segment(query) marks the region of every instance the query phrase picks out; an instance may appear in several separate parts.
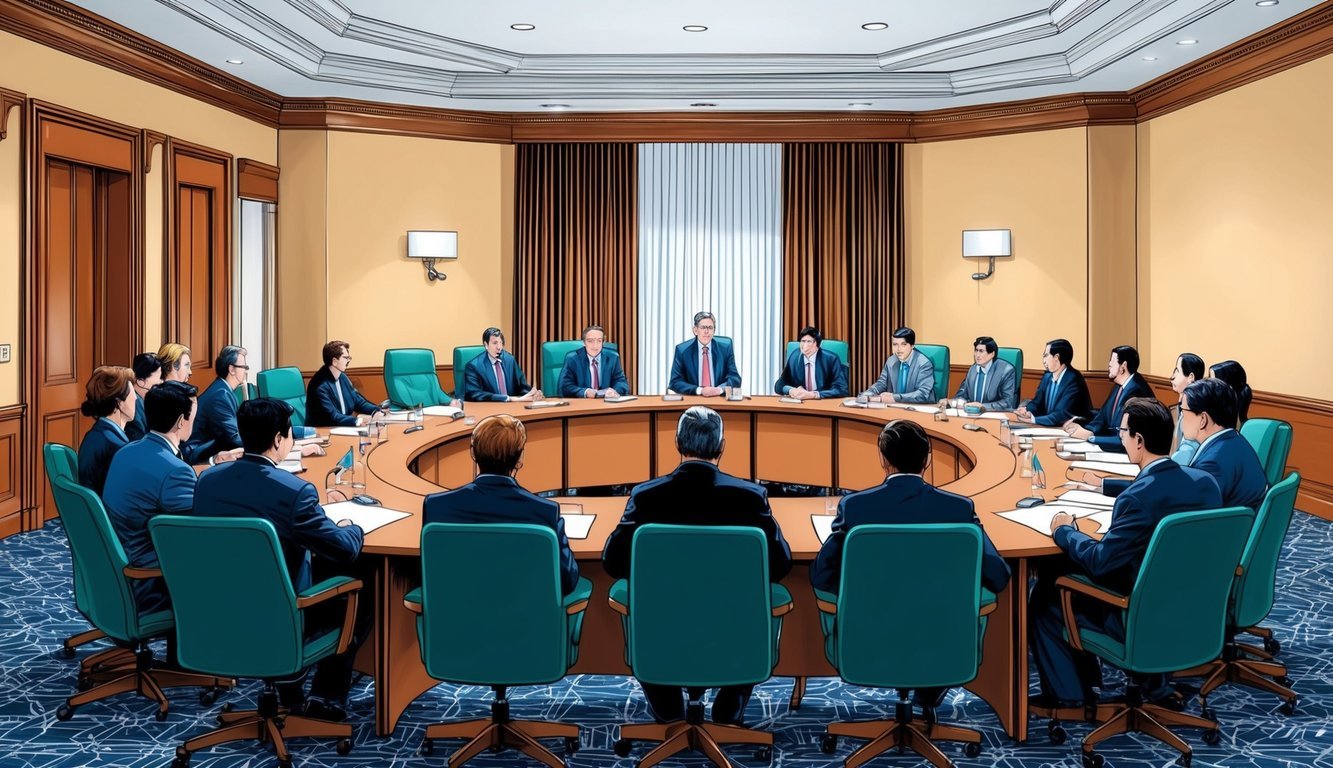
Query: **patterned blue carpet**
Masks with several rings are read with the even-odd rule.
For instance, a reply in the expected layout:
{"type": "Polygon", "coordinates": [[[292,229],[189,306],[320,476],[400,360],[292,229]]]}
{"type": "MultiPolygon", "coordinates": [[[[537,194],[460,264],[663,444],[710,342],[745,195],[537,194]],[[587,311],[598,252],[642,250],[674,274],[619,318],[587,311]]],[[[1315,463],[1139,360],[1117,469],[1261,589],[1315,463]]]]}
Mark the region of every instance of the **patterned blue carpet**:
{"type": "MultiPolygon", "coordinates": [[[[200,705],[193,689],[170,690],[171,715],[164,723],[154,721],[152,704],[129,693],[83,707],[67,723],[55,720],[55,711],[74,688],[77,663],[55,656],[61,639],[88,627],[72,607],[70,563],[62,529],[56,524],[0,542],[0,766],[169,766],[176,743],[214,727],[217,708],[229,700],[239,708],[251,707],[259,684],[250,682],[209,708],[200,705]]],[[[1219,716],[1223,738],[1216,748],[1204,745],[1197,731],[1184,734],[1194,749],[1194,766],[1333,766],[1333,667],[1333,613],[1329,605],[1333,576],[1333,524],[1302,514],[1293,523],[1279,580],[1279,603],[1265,625],[1276,627],[1284,648],[1280,656],[1303,699],[1294,718],[1280,715],[1276,698],[1227,685],[1209,699],[1219,716]]],[[[368,679],[355,686],[349,712],[358,725],[352,754],[340,758],[328,742],[298,740],[292,743],[294,760],[301,766],[440,766],[460,742],[441,742],[431,758],[416,755],[426,725],[437,721],[489,716],[489,689],[440,685],[413,704],[393,738],[379,740],[372,731],[373,693],[368,679]]],[[[776,679],[758,688],[747,712],[747,722],[775,733],[774,766],[824,766],[838,764],[861,742],[842,741],[835,756],[824,755],[818,747],[823,724],[836,719],[869,719],[892,715],[894,693],[860,689],[833,679],[812,680],[800,711],[788,711],[791,680],[776,679]]],[[[650,719],[635,683],[625,678],[582,676],[548,687],[517,689],[511,697],[514,718],[552,718],[582,725],[581,750],[568,761],[571,766],[632,766],[633,758],[618,759],[612,750],[619,723],[650,719]]],[[[1008,740],[988,706],[963,690],[954,690],[940,713],[941,718],[982,730],[984,751],[978,759],[966,759],[957,744],[943,747],[959,766],[1002,766],[1020,768],[1079,765],[1077,743],[1090,726],[1070,724],[1070,741],[1061,747],[1048,743],[1042,723],[1033,721],[1033,738],[1025,745],[1008,740]]],[[[1122,735],[1102,745],[1108,765],[1124,768],[1170,764],[1176,753],[1149,739],[1122,735]]],[[[250,742],[196,753],[191,765],[233,768],[276,765],[272,753],[250,742]]],[[[536,765],[512,752],[477,757],[472,766],[536,765]]],[[[874,766],[923,764],[917,757],[890,755],[875,759],[874,766]]],[[[758,765],[750,751],[737,747],[730,754],[742,765],[758,765]]],[[[705,766],[703,758],[692,755],[667,764],[705,766]]]]}

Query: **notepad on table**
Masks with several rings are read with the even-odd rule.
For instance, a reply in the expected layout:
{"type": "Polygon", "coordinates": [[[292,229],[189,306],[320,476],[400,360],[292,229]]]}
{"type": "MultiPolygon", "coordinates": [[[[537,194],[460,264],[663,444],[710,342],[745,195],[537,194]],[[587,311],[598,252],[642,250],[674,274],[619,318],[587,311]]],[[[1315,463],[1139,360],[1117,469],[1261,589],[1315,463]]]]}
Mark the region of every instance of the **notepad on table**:
{"type": "Polygon", "coordinates": [[[568,401],[560,400],[543,400],[532,402],[524,406],[527,409],[542,409],[569,405],[568,401]]]}
{"type": "Polygon", "coordinates": [[[1072,462],[1070,467],[1074,469],[1082,469],[1129,477],[1136,477],[1141,470],[1136,464],[1081,460],[1072,462]]]}
{"type": "Polygon", "coordinates": [[[1017,422],[1016,417],[1011,412],[997,411],[990,411],[977,414],[962,414],[970,418],[1002,420],[1008,420],[1012,422],[1017,422]]]}
{"type": "Polygon", "coordinates": [[[591,528],[596,518],[595,514],[561,511],[560,516],[564,520],[566,533],[569,539],[583,540],[588,538],[591,528]]]}
{"type": "Polygon", "coordinates": [[[618,396],[608,396],[604,398],[605,402],[610,403],[616,403],[632,401],[639,399],[634,395],[620,395],[618,396]]]}
{"type": "Polygon", "coordinates": [[[1012,429],[1012,434],[1019,437],[1028,438],[1046,439],[1067,437],[1067,434],[1061,429],[1050,427],[1017,427],[1012,429]]]}
{"type": "Polygon", "coordinates": [[[1023,509],[1016,509],[997,513],[999,516],[1030,528],[1044,534],[1050,534],[1050,522],[1056,514],[1063,512],[1076,518],[1091,517],[1105,513],[1108,524],[1111,510],[1102,510],[1074,505],[1054,503],[1050,503],[1023,509]]]}
{"type": "Polygon", "coordinates": [[[1076,489],[1065,492],[1058,497],[1059,502],[1109,509],[1114,506],[1115,499],[1094,491],[1076,489]]]}
{"type": "Polygon", "coordinates": [[[817,536],[821,544],[825,543],[832,533],[832,525],[836,515],[818,514],[812,514],[811,519],[817,536]]]}
{"type": "Polygon", "coordinates": [[[343,436],[354,437],[366,435],[367,433],[366,429],[355,427],[335,427],[330,430],[330,435],[335,436],[343,436]]]}
{"type": "Polygon", "coordinates": [[[1061,452],[1078,454],[1099,453],[1105,452],[1101,447],[1088,441],[1070,441],[1063,443],[1060,447],[1061,452]]]}
{"type": "Polygon", "coordinates": [[[846,398],[841,403],[841,407],[858,408],[868,408],[868,403],[864,403],[860,402],[854,398],[846,398]]]}
{"type": "Polygon", "coordinates": [[[423,408],[423,414],[427,416],[446,417],[453,419],[461,418],[464,414],[463,410],[457,407],[446,405],[434,405],[423,408]]]}
{"type": "Polygon", "coordinates": [[[329,519],[336,522],[346,519],[361,527],[364,532],[368,533],[398,520],[408,517],[409,513],[378,506],[369,506],[349,501],[344,501],[323,505],[324,512],[329,519]]]}
{"type": "Polygon", "coordinates": [[[803,402],[798,398],[783,396],[778,398],[779,402],[785,403],[796,404],[800,404],[803,402]]]}
{"type": "Polygon", "coordinates": [[[376,417],[388,423],[406,423],[414,421],[414,413],[410,410],[402,410],[400,411],[390,411],[378,417],[376,417]]]}
{"type": "Polygon", "coordinates": [[[892,403],[887,406],[921,413],[934,414],[939,413],[941,409],[939,407],[931,405],[910,404],[904,403],[892,403]]]}
{"type": "Polygon", "coordinates": [[[278,468],[291,473],[296,474],[303,473],[306,469],[303,465],[297,450],[298,457],[285,459],[277,464],[278,468]]]}

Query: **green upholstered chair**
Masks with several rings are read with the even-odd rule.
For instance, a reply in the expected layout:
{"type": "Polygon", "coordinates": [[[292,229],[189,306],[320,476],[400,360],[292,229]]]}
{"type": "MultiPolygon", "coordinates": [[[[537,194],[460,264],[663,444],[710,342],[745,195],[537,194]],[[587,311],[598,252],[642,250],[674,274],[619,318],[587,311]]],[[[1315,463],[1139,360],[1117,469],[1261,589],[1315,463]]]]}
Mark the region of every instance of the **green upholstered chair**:
{"type": "Polygon", "coordinates": [[[934,366],[935,392],[935,400],[949,397],[948,383],[950,372],[950,350],[948,346],[931,344],[916,344],[915,348],[928,358],[934,366]]]}
{"type": "Polygon", "coordinates": [[[465,367],[475,358],[485,352],[485,347],[481,345],[471,345],[467,346],[455,347],[452,353],[454,385],[454,399],[461,401],[464,400],[465,379],[465,367]]]}
{"type": "Polygon", "coordinates": [[[998,347],[997,352],[997,358],[1006,362],[1013,366],[1015,370],[1017,380],[1016,384],[1020,389],[1022,384],[1023,362],[1024,358],[1022,349],[1014,347],[998,347]]]}
{"type": "Polygon", "coordinates": [[[290,366],[260,371],[257,376],[257,388],[260,396],[282,400],[293,408],[292,423],[297,426],[304,426],[306,416],[306,386],[299,368],[290,366]]]}
{"type": "MultiPolygon", "coordinates": [[[[829,351],[837,355],[843,367],[844,373],[850,381],[849,362],[849,344],[845,340],[825,339],[821,343],[821,349],[829,351]]],[[[799,341],[787,341],[781,364],[785,366],[787,358],[799,347],[799,341]]]]}
{"type": "Polygon", "coordinates": [[[202,686],[205,690],[201,700],[211,704],[218,689],[234,687],[234,681],[221,677],[155,669],[152,653],[147,644],[150,639],[170,633],[174,625],[171,610],[139,613],[132,593],[131,580],[159,577],[158,569],[132,568],[99,497],[92,491],[64,477],[52,476],[51,489],[69,541],[76,579],[76,605],[88,621],[123,648],[134,652],[130,663],[81,676],[80,687],[91,686],[71,697],[56,712],[57,719],[68,720],[79,706],[128,691],[137,691],[158,703],[156,716],[159,721],[166,719],[169,707],[163,688],[183,686],[202,686]]]}
{"type": "Polygon", "coordinates": [[[684,722],[622,725],[615,749],[618,756],[628,756],[633,740],[663,742],[637,763],[648,767],[687,749],[700,751],[718,766],[730,766],[719,745],[730,743],[759,744],[760,759],[771,758],[772,734],[739,726],[705,722],[701,692],[706,688],[757,684],[768,679],[777,662],[782,617],[792,609],[792,598],[784,587],[769,582],[767,543],[761,530],[749,526],[680,526],[652,524],[640,527],[633,536],[630,579],[617,581],[610,590],[611,606],[624,617],[628,661],[635,677],[642,682],[698,689],[700,696],[690,695],[684,722]],[[683,567],[687,563],[708,563],[708,567],[683,567]]]}
{"type": "Polygon", "coordinates": [[[1228,610],[1226,636],[1221,658],[1193,672],[1206,676],[1200,691],[1205,717],[1213,717],[1206,703],[1207,695],[1224,683],[1233,682],[1273,693],[1283,699],[1280,711],[1288,715],[1293,714],[1299,697],[1291,689],[1285,665],[1271,661],[1272,655],[1265,650],[1235,641],[1236,633],[1256,625],[1268,615],[1274,603],[1277,567],[1299,489],[1300,475],[1293,472],[1284,480],[1270,487],[1257,513],[1253,528],[1241,558],[1239,575],[1235,578],[1228,610]]]}
{"type": "MultiPolygon", "coordinates": [[[[1105,722],[1085,737],[1082,744],[1083,766],[1102,767],[1104,758],[1095,752],[1095,745],[1114,735],[1136,732],[1155,738],[1183,753],[1180,762],[1188,767],[1192,753],[1187,743],[1169,729],[1173,726],[1204,728],[1204,742],[1215,745],[1220,739],[1216,721],[1146,702],[1138,680],[1140,675],[1190,670],[1220,657],[1233,582],[1256,515],[1249,508],[1237,507],[1169,515],[1155,529],[1132,591],[1127,597],[1107,590],[1080,576],[1059,577],[1067,639],[1075,649],[1087,651],[1126,671],[1128,678],[1124,703],[1096,707],[1105,722]],[[1080,600],[1093,599],[1122,610],[1125,629],[1124,641],[1078,625],[1073,608],[1075,594],[1080,600]]],[[[1051,724],[1053,741],[1063,741],[1064,733],[1056,721],[1051,724]]]]}
{"type": "Polygon", "coordinates": [[[418,613],[418,637],[423,663],[431,677],[456,684],[489,685],[495,692],[491,719],[428,725],[421,752],[431,755],[435,739],[453,738],[470,740],[448,760],[448,766],[460,766],[483,751],[514,748],[547,765],[563,765],[537,738],[563,738],[566,755],[578,750],[578,725],[510,719],[507,687],[515,685],[544,685],[561,680],[576,662],[584,612],[591,593],[591,582],[583,577],[570,595],[561,596],[560,557],[556,536],[550,528],[536,525],[428,523],[421,533],[422,586],[405,596],[406,607],[418,613]]]}
{"type": "Polygon", "coordinates": [[[387,349],[384,354],[384,380],[387,394],[393,407],[405,409],[418,406],[449,405],[453,399],[441,389],[436,371],[434,351],[428,349],[387,349]]]}
{"type": "Polygon", "coordinates": [[[264,678],[255,711],[224,711],[219,717],[220,728],[187,740],[177,748],[173,768],[187,768],[194,752],[222,743],[253,739],[272,743],[280,765],[289,768],[293,764],[284,739],[311,737],[338,737],[337,752],[345,755],[351,748],[352,726],[303,717],[279,709],[275,681],[291,678],[319,660],[344,651],[349,644],[361,582],[345,576],[327,579],[298,594],[294,591],[275,529],[269,521],[255,518],[214,518],[161,515],[150,520],[149,529],[165,580],[173,599],[178,655],[182,666],[218,675],[264,678]],[[346,595],[345,618],[342,627],[305,635],[304,612],[306,608],[346,595]]]}
{"type": "Polygon", "coordinates": [[[1293,432],[1290,423],[1273,419],[1255,418],[1241,424],[1240,432],[1250,443],[1256,452],[1264,469],[1269,486],[1276,485],[1282,478],[1286,470],[1286,464],[1292,442],[1293,432]]]}
{"type": "MultiPolygon", "coordinates": [[[[565,358],[569,352],[583,348],[582,340],[569,340],[567,341],[552,341],[544,342],[541,348],[542,368],[540,388],[548,398],[560,398],[559,379],[562,371],[565,358]]],[[[615,343],[605,342],[603,348],[618,355],[618,348],[615,343]]]]}
{"type": "Polygon", "coordinates": [[[254,399],[257,395],[257,389],[255,384],[247,382],[242,385],[239,385],[231,391],[238,406],[242,402],[248,399],[254,399]]]}
{"type": "Polygon", "coordinates": [[[972,681],[978,670],[987,615],[995,609],[995,597],[980,586],[982,536],[977,526],[961,524],[923,524],[919,525],[867,525],[854,527],[847,537],[838,594],[816,593],[826,640],[826,656],[845,682],[859,686],[898,688],[899,696],[893,720],[830,723],[820,745],[825,753],[835,752],[839,735],[871,741],[847,758],[847,765],[860,765],[892,747],[912,749],[937,766],[951,764],[934,742],[938,740],[965,742],[968,757],[980,755],[981,734],[974,730],[936,723],[933,712],[927,712],[923,721],[913,721],[909,689],[951,687],[972,681]],[[894,589],[884,588],[884,563],[893,563],[894,589]],[[937,567],[947,561],[948,569],[937,567]]]}

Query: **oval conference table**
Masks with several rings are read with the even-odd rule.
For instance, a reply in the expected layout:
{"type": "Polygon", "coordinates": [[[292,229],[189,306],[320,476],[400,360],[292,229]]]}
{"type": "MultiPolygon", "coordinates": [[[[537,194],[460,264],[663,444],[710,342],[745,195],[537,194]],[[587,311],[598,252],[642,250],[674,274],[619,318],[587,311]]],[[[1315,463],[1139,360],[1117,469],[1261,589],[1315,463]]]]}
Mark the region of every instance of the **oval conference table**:
{"type": "MultiPolygon", "coordinates": [[[[973,498],[982,524],[1013,572],[987,628],[982,669],[968,688],[991,705],[1011,738],[1026,739],[1028,669],[1026,596],[1030,558],[1058,553],[1049,536],[996,515],[1030,494],[1053,499],[1067,463],[1055,455],[1055,440],[1033,441],[1051,479],[1049,491],[1034,491],[1018,470],[1015,450],[999,443],[999,421],[956,417],[941,423],[930,414],[897,407],[863,409],[843,407],[838,400],[783,403],[773,396],[737,401],[691,397],[669,403],[654,395],[623,402],[573,401],[558,407],[532,409],[520,404],[467,403],[469,418],[509,412],[525,422],[529,442],[517,480],[534,493],[633,484],[670,472],[680,462],[673,438],[679,414],[692,405],[705,404],[722,413],[726,443],[721,468],[742,478],[856,491],[884,481],[875,441],[884,423],[902,417],[920,422],[932,438],[932,461],[925,478],[939,487],[973,498]],[[964,430],[974,422],[988,431],[964,430]]],[[[374,632],[357,659],[358,668],[375,676],[376,733],[390,735],[410,702],[438,683],[427,675],[420,659],[414,615],[402,604],[405,593],[418,586],[421,501],[427,495],[470,482],[474,471],[469,452],[470,426],[463,420],[426,416],[423,429],[405,434],[406,423],[390,423],[387,440],[369,445],[363,457],[366,492],[388,507],[411,515],[367,534],[362,557],[372,559],[376,575],[373,584],[374,632]]],[[[806,677],[837,675],[826,659],[808,570],[820,547],[811,516],[835,512],[831,497],[771,498],[772,510],[792,550],[794,567],[783,582],[794,596],[795,610],[786,617],[776,675],[796,678],[791,704],[798,707],[806,677]]],[[[580,505],[582,513],[596,515],[587,538],[570,540],[583,576],[592,579],[595,591],[586,614],[576,674],[628,675],[620,621],[605,599],[611,581],[598,562],[604,544],[622,514],[627,497],[578,495],[555,500],[580,505]]],[[[325,456],[304,459],[314,484],[351,448],[360,451],[360,438],[333,436],[325,456]]]]}

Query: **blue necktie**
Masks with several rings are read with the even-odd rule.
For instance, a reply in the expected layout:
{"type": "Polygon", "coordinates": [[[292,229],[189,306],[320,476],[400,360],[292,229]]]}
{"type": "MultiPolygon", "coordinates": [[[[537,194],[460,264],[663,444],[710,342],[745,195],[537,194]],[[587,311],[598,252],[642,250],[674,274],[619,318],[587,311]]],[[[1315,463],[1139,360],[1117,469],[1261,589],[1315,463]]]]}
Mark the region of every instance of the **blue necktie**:
{"type": "Polygon", "coordinates": [[[1047,409],[1048,413],[1054,409],[1056,390],[1058,386],[1058,380],[1052,377],[1050,389],[1048,395],[1047,409]]]}
{"type": "Polygon", "coordinates": [[[899,377],[898,394],[902,394],[906,392],[907,386],[907,367],[905,363],[900,361],[899,368],[899,377]]]}
{"type": "Polygon", "coordinates": [[[986,372],[984,368],[979,368],[979,374],[977,380],[976,392],[974,394],[974,400],[977,402],[984,402],[985,382],[985,378],[986,372]]]}

